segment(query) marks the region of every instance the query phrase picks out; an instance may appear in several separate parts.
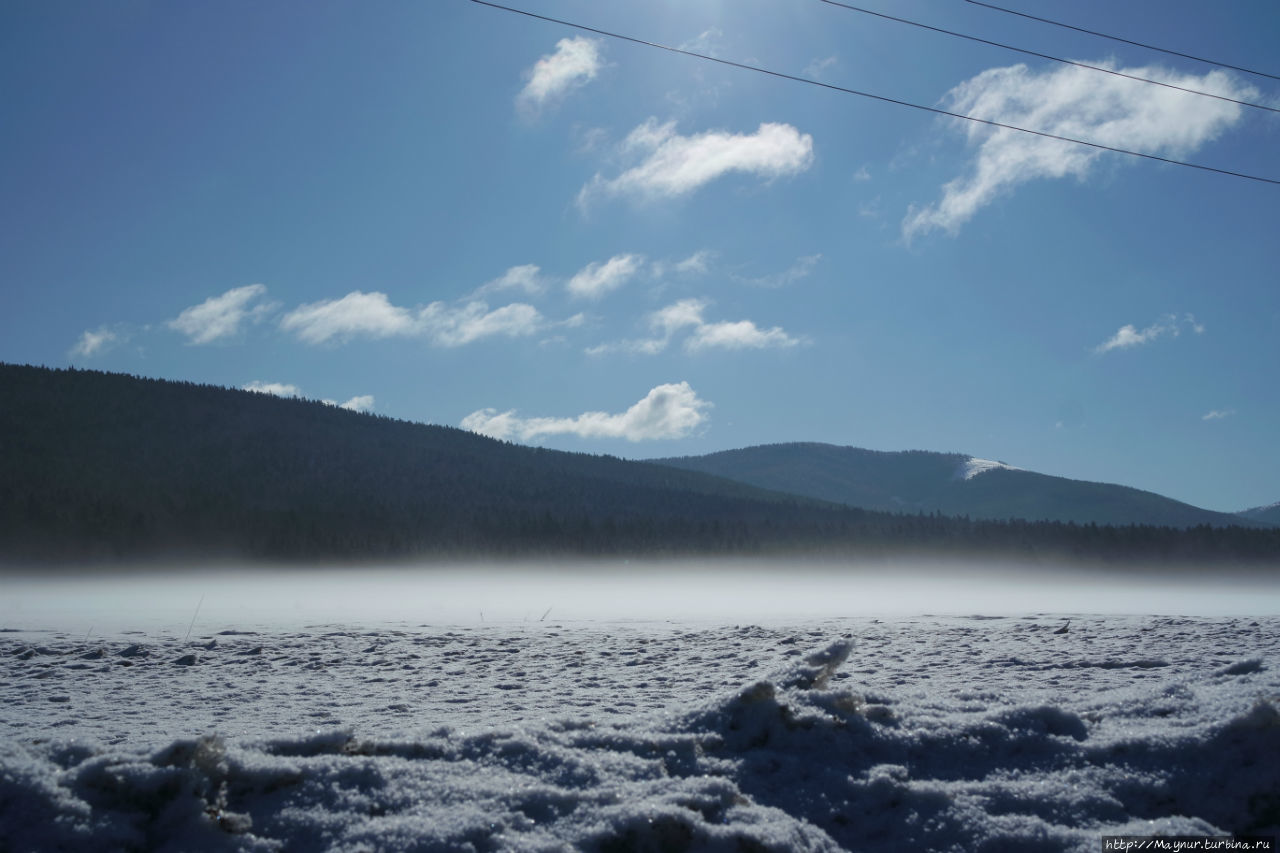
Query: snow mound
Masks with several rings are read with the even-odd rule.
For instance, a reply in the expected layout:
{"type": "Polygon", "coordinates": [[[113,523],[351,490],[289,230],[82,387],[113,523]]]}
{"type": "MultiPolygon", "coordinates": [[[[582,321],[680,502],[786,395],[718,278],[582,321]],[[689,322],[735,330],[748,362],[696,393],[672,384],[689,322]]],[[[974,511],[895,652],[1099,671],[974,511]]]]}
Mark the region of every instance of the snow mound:
{"type": "Polygon", "coordinates": [[[1280,713],[1273,695],[1227,705],[1218,698],[1224,677],[1264,671],[1252,658],[1202,679],[1130,687],[1088,706],[1046,701],[1004,703],[974,691],[957,707],[918,692],[859,691],[847,669],[874,668],[884,660],[845,636],[778,667],[769,676],[682,707],[612,720],[561,718],[473,733],[445,726],[415,734],[366,736],[352,729],[329,729],[311,736],[234,741],[214,736],[176,740],[157,750],[40,740],[0,742],[0,836],[12,850],[342,851],[346,850],[697,851],[1097,850],[1100,834],[1275,834],[1280,827],[1280,713]]]}
{"type": "Polygon", "coordinates": [[[961,463],[956,472],[955,479],[964,480],[969,480],[979,475],[992,470],[1000,469],[1017,471],[1022,469],[997,461],[982,459],[975,457],[969,457],[961,463]]]}

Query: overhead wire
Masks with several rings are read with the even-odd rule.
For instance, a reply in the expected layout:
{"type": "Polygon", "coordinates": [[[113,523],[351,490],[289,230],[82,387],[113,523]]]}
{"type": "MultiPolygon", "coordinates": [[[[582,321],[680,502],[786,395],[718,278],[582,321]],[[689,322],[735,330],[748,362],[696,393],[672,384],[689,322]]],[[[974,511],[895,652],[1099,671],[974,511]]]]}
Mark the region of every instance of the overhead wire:
{"type": "Polygon", "coordinates": [[[1272,185],[1280,185],[1280,180],[1131,150],[977,117],[864,91],[848,88],[758,66],[717,57],[682,48],[642,39],[485,0],[470,0],[472,3],[606,37],[779,78],[856,96],[944,116],[1111,152],[1272,185]]]}
{"type": "Polygon", "coordinates": [[[1162,53],[1275,80],[1280,80],[1280,75],[1273,74],[1164,48],[1141,42],[1029,14],[978,0],[965,0],[972,4],[1008,14],[1075,31],[1162,53]]]}
{"type": "Polygon", "coordinates": [[[916,27],[934,32],[1052,61],[1087,69],[1141,82],[1263,110],[1280,113],[1280,108],[1273,107],[1144,77],[1100,66],[1058,57],[1019,47],[934,26],[833,0],[818,0],[828,5],[916,27]]]}

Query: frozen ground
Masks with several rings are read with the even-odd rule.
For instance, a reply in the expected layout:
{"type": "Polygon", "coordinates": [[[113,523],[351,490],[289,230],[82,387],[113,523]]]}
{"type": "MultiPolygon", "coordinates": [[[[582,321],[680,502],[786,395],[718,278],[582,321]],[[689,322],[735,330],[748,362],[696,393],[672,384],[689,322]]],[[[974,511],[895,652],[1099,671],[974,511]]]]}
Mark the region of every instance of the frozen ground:
{"type": "MultiPolygon", "coordinates": [[[[870,850],[1098,850],[1100,835],[1280,833],[1280,619],[1274,595],[1258,589],[1235,599],[1196,588],[1177,601],[1166,586],[1152,615],[1085,612],[1069,587],[1040,589],[1054,607],[1027,612],[1025,598],[978,594],[986,613],[956,591],[917,577],[885,598],[845,598],[842,586],[825,577],[792,602],[800,577],[756,587],[719,574],[708,582],[724,608],[708,617],[655,618],[640,587],[599,585],[608,596],[571,600],[566,589],[487,578],[483,588],[430,583],[435,603],[410,607],[428,618],[403,619],[409,588],[364,578],[359,587],[384,607],[361,609],[351,588],[287,582],[293,603],[236,582],[225,598],[208,592],[195,613],[197,584],[179,589],[150,579],[61,585],[8,583],[0,610],[0,851],[53,850],[870,850]],[[810,615],[771,615],[807,600],[810,615]],[[732,622],[734,609],[759,618],[732,622]]],[[[1098,598],[1094,610],[1114,610],[1135,599],[1098,598]]]]}

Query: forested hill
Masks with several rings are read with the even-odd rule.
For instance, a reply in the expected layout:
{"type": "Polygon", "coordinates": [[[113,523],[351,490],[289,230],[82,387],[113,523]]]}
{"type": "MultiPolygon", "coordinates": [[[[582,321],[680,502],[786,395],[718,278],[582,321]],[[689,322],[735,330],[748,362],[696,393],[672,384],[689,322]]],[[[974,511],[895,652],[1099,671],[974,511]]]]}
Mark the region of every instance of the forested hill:
{"type": "Polygon", "coordinates": [[[1280,531],[1078,527],[1074,525],[998,523],[863,511],[759,489],[704,474],[640,462],[512,445],[460,430],[350,412],[326,404],[208,386],[86,371],[0,365],[0,564],[36,561],[127,560],[170,557],[356,561],[406,557],[812,553],[863,554],[967,552],[1100,558],[1272,560],[1280,556],[1280,531]]]}
{"type": "Polygon", "coordinates": [[[1254,515],[1212,512],[1150,492],[1119,485],[1074,480],[1018,469],[964,455],[920,451],[886,452],[816,443],[793,443],[757,446],[694,457],[651,460],[674,467],[721,476],[758,487],[789,492],[870,510],[931,513],[999,520],[1014,518],[1117,525],[1135,524],[1186,528],[1204,524],[1221,527],[1240,525],[1264,527],[1271,522],[1263,510],[1254,515]]]}

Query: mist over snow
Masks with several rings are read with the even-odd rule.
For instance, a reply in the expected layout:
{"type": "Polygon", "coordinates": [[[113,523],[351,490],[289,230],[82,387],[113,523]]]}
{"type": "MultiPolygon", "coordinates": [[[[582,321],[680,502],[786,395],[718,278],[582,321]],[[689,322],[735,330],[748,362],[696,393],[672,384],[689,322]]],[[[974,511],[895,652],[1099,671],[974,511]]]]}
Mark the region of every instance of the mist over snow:
{"type": "Polygon", "coordinates": [[[644,561],[441,565],[295,570],[227,566],[221,569],[7,578],[0,627],[118,630],[185,630],[198,606],[197,626],[222,621],[284,628],[320,622],[374,625],[401,620],[469,624],[478,620],[515,621],[538,618],[549,609],[554,619],[575,621],[676,620],[691,622],[775,622],[847,616],[946,614],[1100,613],[1214,616],[1280,613],[1280,584],[1253,574],[1214,573],[1211,577],[1137,569],[1129,573],[971,563],[865,562],[851,565],[762,560],[644,561]]]}

